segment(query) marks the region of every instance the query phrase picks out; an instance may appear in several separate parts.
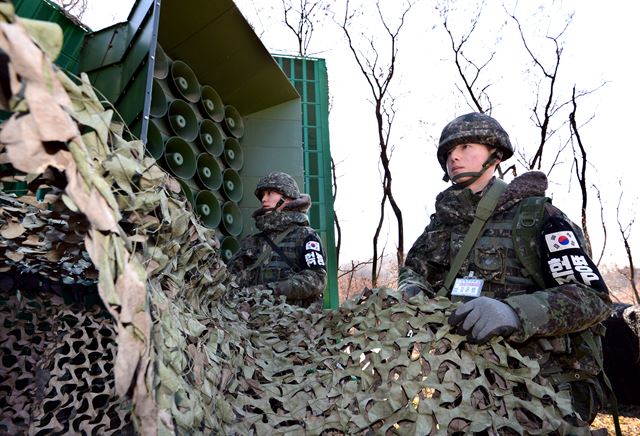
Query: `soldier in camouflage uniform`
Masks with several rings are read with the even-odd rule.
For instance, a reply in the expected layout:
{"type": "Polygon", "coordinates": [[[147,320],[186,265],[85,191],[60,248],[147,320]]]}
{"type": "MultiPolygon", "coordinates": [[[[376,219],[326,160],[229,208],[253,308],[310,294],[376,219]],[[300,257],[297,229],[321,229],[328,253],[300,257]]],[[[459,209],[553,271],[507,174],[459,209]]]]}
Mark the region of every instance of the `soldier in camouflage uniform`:
{"type": "Polygon", "coordinates": [[[240,243],[241,247],[228,264],[229,270],[236,275],[236,282],[243,287],[269,288],[277,295],[284,295],[288,303],[306,307],[314,303],[322,303],[326,277],[325,257],[319,237],[309,224],[306,212],[311,207],[311,200],[308,194],[301,194],[295,180],[288,174],[281,172],[272,172],[259,180],[255,192],[256,197],[260,200],[262,206],[253,213],[259,232],[243,239],[240,243]]]}
{"type": "Polygon", "coordinates": [[[514,223],[533,224],[520,214],[519,204],[529,197],[543,196],[547,187],[547,178],[542,172],[528,172],[514,179],[499,196],[496,206],[458,271],[453,286],[443,287],[448,272],[474,219],[479,201],[496,181],[493,174],[499,162],[507,159],[514,153],[508,135],[495,119],[480,113],[471,113],[457,118],[444,127],[440,140],[437,155],[445,174],[445,180],[451,178],[453,185],[438,195],[431,221],[409,251],[405,265],[399,272],[399,288],[411,296],[422,293],[430,297],[441,295],[464,302],[450,317],[449,322],[473,342],[482,343],[497,335],[503,336],[524,355],[535,359],[541,364],[541,374],[551,380],[557,390],[570,390],[576,415],[565,419],[578,427],[587,427],[604,403],[603,389],[598,381],[602,365],[602,352],[600,338],[603,333],[602,321],[611,313],[611,302],[606,285],[591,259],[581,231],[557,208],[546,202],[540,208],[541,221],[535,236],[528,241],[514,240],[514,223]],[[526,244],[533,244],[535,268],[523,264],[516,253],[526,244]],[[530,271],[537,268],[542,273],[537,285],[530,271]]]}

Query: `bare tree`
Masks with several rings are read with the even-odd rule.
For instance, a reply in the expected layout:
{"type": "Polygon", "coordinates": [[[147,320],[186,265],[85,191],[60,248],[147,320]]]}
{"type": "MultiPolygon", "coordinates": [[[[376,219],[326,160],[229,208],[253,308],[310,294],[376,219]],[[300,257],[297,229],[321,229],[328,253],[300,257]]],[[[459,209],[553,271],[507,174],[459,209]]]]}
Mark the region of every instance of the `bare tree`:
{"type": "Polygon", "coordinates": [[[600,206],[600,218],[603,231],[603,242],[601,251],[596,265],[600,267],[600,263],[604,255],[607,242],[607,235],[608,235],[604,217],[604,209],[600,190],[598,189],[596,185],[592,185],[592,188],[596,190],[597,196],[600,206]]]}
{"type": "Polygon", "coordinates": [[[467,101],[470,107],[479,112],[484,113],[491,113],[492,105],[488,92],[488,88],[492,85],[491,83],[481,84],[479,83],[482,72],[493,59],[496,52],[492,51],[487,55],[485,60],[480,63],[469,58],[466,54],[464,50],[472,35],[477,28],[482,11],[484,6],[483,2],[472,19],[470,29],[461,36],[458,41],[454,36],[449,21],[449,9],[445,7],[441,14],[443,18],[443,25],[449,37],[451,44],[451,48],[454,54],[454,61],[458,74],[464,85],[464,90],[456,83],[456,87],[467,101]],[[486,104],[482,104],[483,100],[486,104]]]}
{"type": "Polygon", "coordinates": [[[284,14],[284,21],[287,27],[293,32],[297,39],[298,51],[298,56],[307,56],[308,52],[308,48],[314,31],[314,25],[317,21],[319,12],[326,11],[327,6],[324,0],[281,0],[284,14]]]}
{"type": "Polygon", "coordinates": [[[588,197],[586,177],[587,161],[587,153],[583,144],[576,119],[577,106],[576,101],[576,89],[574,85],[572,95],[572,110],[569,116],[569,122],[572,138],[574,138],[579,150],[580,157],[574,147],[573,157],[574,155],[574,166],[581,193],[581,226],[588,245],[591,246],[590,238],[587,225],[587,211],[588,197]]]}
{"type": "Polygon", "coordinates": [[[388,59],[383,59],[383,55],[379,49],[380,43],[371,36],[362,36],[366,41],[366,52],[358,47],[352,36],[351,23],[355,13],[351,11],[347,0],[343,19],[338,23],[343,31],[352,54],[358,66],[370,89],[373,100],[375,118],[377,125],[378,141],[382,171],[382,184],[383,194],[380,204],[380,218],[373,239],[372,287],[377,285],[379,256],[378,255],[378,242],[385,216],[385,206],[388,201],[396,218],[398,228],[397,262],[400,267],[404,262],[404,233],[402,212],[395,199],[392,188],[392,173],[390,167],[390,160],[393,149],[390,145],[391,131],[396,112],[394,104],[395,100],[389,91],[389,87],[395,75],[398,50],[398,38],[405,22],[406,17],[412,6],[411,2],[405,3],[397,25],[393,27],[389,24],[388,19],[381,11],[379,0],[375,1],[379,19],[384,29],[384,37],[388,39],[388,59]]]}
{"type": "MultiPolygon", "coordinates": [[[[336,231],[336,265],[340,266],[339,262],[342,238],[341,227],[338,219],[337,214],[334,209],[334,223],[336,231]]],[[[332,156],[329,162],[331,162],[332,188],[332,196],[333,204],[335,204],[337,196],[338,189],[336,171],[336,166],[332,156]]]]}
{"type": "Polygon", "coordinates": [[[88,0],[54,0],[63,10],[67,12],[71,15],[80,19],[82,18],[88,6],[88,0]]]}
{"type": "Polygon", "coordinates": [[[627,255],[629,266],[629,275],[628,279],[631,285],[633,293],[635,298],[636,304],[640,304],[640,294],[638,291],[635,278],[635,270],[631,248],[629,242],[632,227],[635,220],[635,216],[630,219],[629,223],[625,226],[623,226],[620,220],[620,209],[622,198],[622,193],[621,191],[616,211],[616,216],[619,229],[627,255]]]}

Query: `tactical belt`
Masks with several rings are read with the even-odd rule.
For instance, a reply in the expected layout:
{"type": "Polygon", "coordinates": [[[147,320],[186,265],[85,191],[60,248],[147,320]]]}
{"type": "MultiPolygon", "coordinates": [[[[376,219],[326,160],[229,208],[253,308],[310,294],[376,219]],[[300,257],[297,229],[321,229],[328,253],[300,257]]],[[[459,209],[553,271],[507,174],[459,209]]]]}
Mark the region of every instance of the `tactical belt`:
{"type": "Polygon", "coordinates": [[[445,279],[443,286],[437,293],[438,296],[446,296],[450,293],[451,287],[464,261],[468,255],[487,221],[491,216],[497,204],[499,198],[508,185],[501,179],[495,179],[495,181],[486,193],[481,198],[476,210],[474,220],[469,229],[464,239],[463,243],[452,264],[445,279]]]}

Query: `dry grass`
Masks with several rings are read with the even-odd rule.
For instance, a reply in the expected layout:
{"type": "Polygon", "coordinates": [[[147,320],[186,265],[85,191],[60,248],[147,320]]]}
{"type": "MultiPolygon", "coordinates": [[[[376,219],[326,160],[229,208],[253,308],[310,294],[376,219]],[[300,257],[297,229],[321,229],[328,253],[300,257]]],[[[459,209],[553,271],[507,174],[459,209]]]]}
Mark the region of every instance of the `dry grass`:
{"type": "MultiPolygon", "coordinates": [[[[619,410],[619,418],[621,429],[623,435],[640,435],[640,406],[636,405],[620,405],[619,410]]],[[[598,414],[591,426],[593,430],[604,428],[608,429],[609,435],[615,435],[615,429],[612,415],[608,412],[598,414]]]]}

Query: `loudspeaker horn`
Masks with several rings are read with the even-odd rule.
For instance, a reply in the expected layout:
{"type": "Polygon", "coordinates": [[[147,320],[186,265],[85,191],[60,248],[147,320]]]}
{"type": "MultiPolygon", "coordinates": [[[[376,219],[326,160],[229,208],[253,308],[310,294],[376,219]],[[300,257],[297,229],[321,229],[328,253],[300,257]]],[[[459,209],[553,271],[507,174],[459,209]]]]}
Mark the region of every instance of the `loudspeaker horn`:
{"type": "Polygon", "coordinates": [[[225,110],[224,119],[222,124],[224,129],[227,134],[236,138],[239,139],[244,135],[245,125],[244,127],[244,122],[238,110],[234,106],[230,105],[226,105],[225,110]]]}
{"type": "Polygon", "coordinates": [[[196,114],[189,104],[182,100],[176,99],[169,104],[167,117],[168,116],[170,128],[176,135],[181,137],[185,140],[190,142],[195,140],[199,132],[199,127],[196,114]]]}
{"type": "Polygon", "coordinates": [[[157,43],[156,48],[154,60],[154,71],[153,76],[158,79],[164,79],[168,76],[170,68],[171,61],[164,51],[159,43],[157,43]]]}
{"type": "Polygon", "coordinates": [[[242,199],[243,193],[243,188],[241,179],[238,173],[231,169],[224,169],[222,177],[223,178],[222,185],[222,192],[226,199],[236,202],[238,202],[242,199]]]}
{"type": "Polygon", "coordinates": [[[171,173],[176,176],[183,179],[190,179],[195,175],[196,169],[196,155],[189,143],[179,137],[174,136],[168,139],[165,145],[164,162],[171,173]]]}
{"type": "Polygon", "coordinates": [[[219,202],[213,192],[204,190],[197,193],[195,200],[195,206],[194,208],[197,214],[204,225],[209,228],[215,228],[220,224],[221,218],[221,210],[219,202]]]}
{"type": "Polygon", "coordinates": [[[198,191],[196,187],[191,184],[190,181],[177,178],[178,181],[182,189],[182,193],[183,193],[190,204],[195,208],[195,196],[198,191]]]}
{"type": "Polygon", "coordinates": [[[161,85],[158,79],[154,79],[152,87],[152,96],[150,110],[150,115],[153,117],[160,118],[164,117],[167,112],[168,106],[167,98],[161,85]]]}
{"type": "Polygon", "coordinates": [[[203,85],[201,88],[201,97],[198,103],[199,109],[204,117],[209,117],[212,121],[221,122],[225,116],[225,108],[222,99],[214,88],[208,85],[203,85]]]}
{"type": "Polygon", "coordinates": [[[237,139],[230,137],[225,139],[224,144],[224,150],[222,156],[225,164],[230,168],[236,171],[242,169],[244,163],[243,152],[237,139]]]}
{"type": "Polygon", "coordinates": [[[200,122],[199,131],[199,143],[203,150],[204,150],[216,157],[221,155],[224,149],[224,141],[222,133],[216,123],[208,119],[204,119],[200,122]]]}
{"type": "Polygon", "coordinates": [[[238,206],[234,201],[228,201],[223,204],[222,209],[222,214],[221,229],[226,235],[237,236],[241,233],[243,226],[242,215],[238,206]]]}
{"type": "Polygon", "coordinates": [[[196,75],[192,69],[184,62],[176,60],[171,63],[170,72],[170,77],[169,81],[170,85],[176,94],[182,98],[192,103],[196,103],[200,98],[200,85],[196,75]]]}
{"type": "Polygon", "coordinates": [[[220,244],[220,255],[223,262],[228,263],[235,253],[240,250],[240,245],[236,237],[230,236],[226,236],[221,239],[220,244]]]}
{"type": "Polygon", "coordinates": [[[148,123],[147,137],[145,146],[148,154],[156,160],[161,158],[165,150],[165,143],[166,137],[162,133],[160,129],[157,124],[157,120],[150,119],[148,123]]]}
{"type": "Polygon", "coordinates": [[[211,155],[207,153],[201,153],[197,159],[197,170],[195,178],[204,189],[217,190],[220,188],[223,181],[222,172],[216,159],[211,155]]]}

